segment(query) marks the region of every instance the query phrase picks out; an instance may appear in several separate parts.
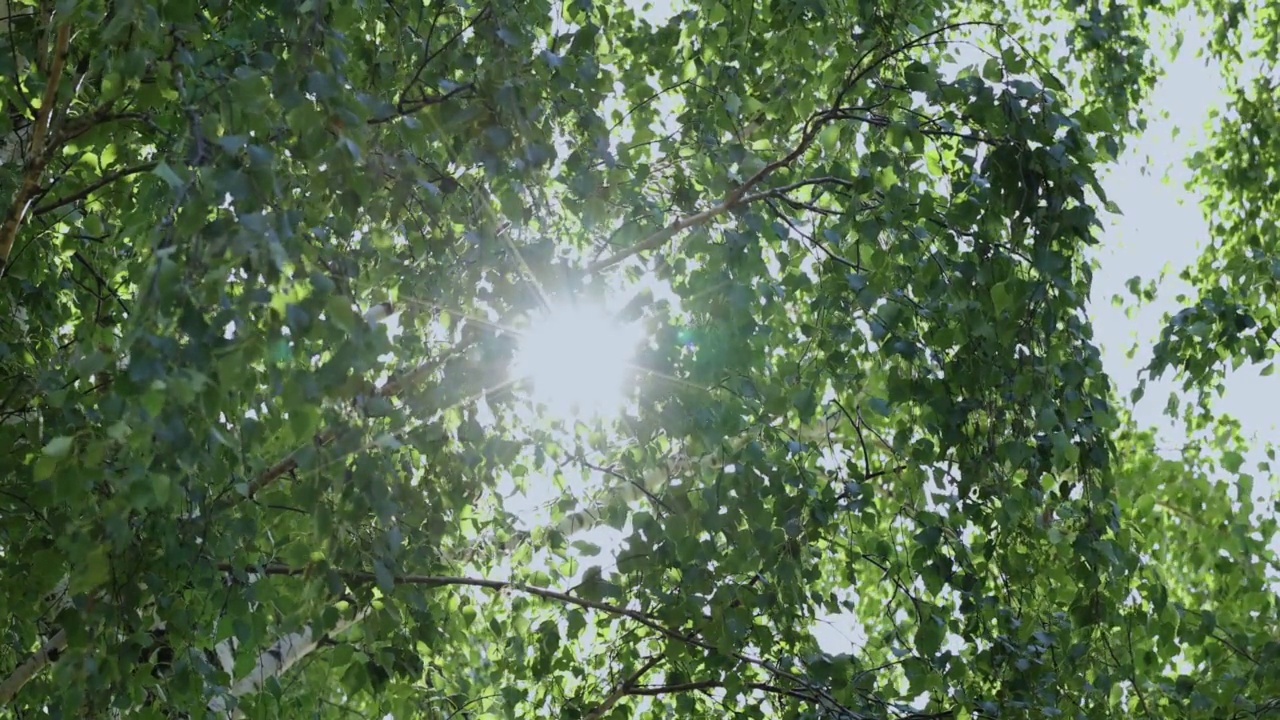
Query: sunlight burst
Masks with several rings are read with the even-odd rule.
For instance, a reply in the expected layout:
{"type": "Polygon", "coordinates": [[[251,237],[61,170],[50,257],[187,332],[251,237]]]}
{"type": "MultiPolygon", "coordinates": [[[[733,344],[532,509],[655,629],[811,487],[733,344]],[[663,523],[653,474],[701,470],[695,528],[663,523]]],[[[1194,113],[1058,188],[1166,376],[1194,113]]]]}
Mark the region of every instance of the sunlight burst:
{"type": "Polygon", "coordinates": [[[517,377],[530,380],[535,400],[546,405],[551,412],[561,419],[598,418],[618,413],[625,398],[624,388],[633,355],[642,337],[640,326],[623,324],[602,309],[568,306],[557,308],[535,320],[523,334],[514,367],[517,377]]]}

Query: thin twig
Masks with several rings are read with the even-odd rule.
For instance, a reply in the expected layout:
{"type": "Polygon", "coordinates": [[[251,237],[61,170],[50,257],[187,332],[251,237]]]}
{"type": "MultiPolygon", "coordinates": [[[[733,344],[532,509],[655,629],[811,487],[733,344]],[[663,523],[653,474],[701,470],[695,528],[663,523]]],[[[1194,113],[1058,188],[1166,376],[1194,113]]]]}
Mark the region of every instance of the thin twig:
{"type": "MultiPolygon", "coordinates": [[[[405,95],[420,81],[422,73],[433,60],[452,45],[464,34],[481,20],[489,16],[493,10],[487,5],[483,8],[468,22],[447,40],[434,50],[430,50],[429,43],[434,34],[436,23],[443,11],[443,2],[441,8],[433,19],[427,42],[426,53],[402,91],[397,101],[397,111],[402,115],[412,112],[406,103],[405,95]]],[[[418,103],[417,110],[425,106],[426,96],[424,91],[422,100],[413,102],[418,103]]]]}
{"type": "MultiPolygon", "coordinates": [[[[726,683],[716,680],[703,680],[677,684],[634,687],[627,695],[650,696],[719,688],[723,688],[726,683]]],[[[788,696],[811,702],[815,700],[813,696],[797,690],[790,689],[767,683],[747,682],[742,686],[768,693],[788,696]]]]}
{"type": "Polygon", "coordinates": [[[409,104],[403,103],[399,104],[396,110],[386,115],[372,118],[366,122],[370,125],[376,125],[386,123],[417,112],[432,105],[443,103],[464,92],[474,89],[474,83],[467,82],[445,93],[431,96],[426,96],[409,104]]]}

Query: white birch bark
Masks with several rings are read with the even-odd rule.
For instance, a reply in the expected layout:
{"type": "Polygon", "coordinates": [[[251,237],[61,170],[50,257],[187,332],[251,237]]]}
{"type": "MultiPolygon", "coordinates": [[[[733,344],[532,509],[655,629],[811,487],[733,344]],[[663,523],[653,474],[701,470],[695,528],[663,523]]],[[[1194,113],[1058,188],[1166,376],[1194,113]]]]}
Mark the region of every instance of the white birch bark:
{"type": "Polygon", "coordinates": [[[281,637],[259,656],[253,668],[242,678],[234,682],[227,692],[210,700],[207,707],[219,717],[231,720],[244,716],[238,708],[233,708],[231,698],[237,700],[260,691],[270,679],[280,677],[309,654],[317,649],[325,636],[339,634],[366,618],[370,608],[365,608],[356,613],[352,618],[342,620],[326,634],[316,633],[310,625],[301,630],[281,637]]]}
{"type": "Polygon", "coordinates": [[[64,630],[60,630],[44,643],[38,651],[30,656],[2,681],[0,681],[0,707],[8,704],[21,688],[32,678],[51,663],[67,646],[67,637],[64,630]]]}

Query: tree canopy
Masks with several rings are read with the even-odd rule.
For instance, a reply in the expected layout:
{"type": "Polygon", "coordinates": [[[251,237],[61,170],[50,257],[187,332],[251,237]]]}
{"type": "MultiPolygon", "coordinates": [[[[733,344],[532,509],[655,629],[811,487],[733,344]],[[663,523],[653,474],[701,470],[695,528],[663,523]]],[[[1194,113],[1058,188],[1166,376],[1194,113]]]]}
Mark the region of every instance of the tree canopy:
{"type": "Polygon", "coordinates": [[[25,718],[928,718],[1245,718],[1280,712],[1280,628],[1268,466],[1211,402],[1232,367],[1270,364],[1280,349],[1280,10],[1264,0],[1173,3],[699,0],[656,9],[612,2],[7,0],[0,9],[0,549],[0,717],[25,718]],[[1210,227],[1202,259],[1184,273],[1197,290],[1157,339],[1147,377],[1176,376],[1192,400],[1174,413],[1197,434],[1177,455],[1160,451],[1104,369],[1087,310],[1103,215],[1117,210],[1097,178],[1145,128],[1148,94],[1177,48],[1160,45],[1160,28],[1190,16],[1232,95],[1192,165],[1210,227]],[[815,632],[836,618],[858,639],[846,653],[824,651],[815,632]]]}

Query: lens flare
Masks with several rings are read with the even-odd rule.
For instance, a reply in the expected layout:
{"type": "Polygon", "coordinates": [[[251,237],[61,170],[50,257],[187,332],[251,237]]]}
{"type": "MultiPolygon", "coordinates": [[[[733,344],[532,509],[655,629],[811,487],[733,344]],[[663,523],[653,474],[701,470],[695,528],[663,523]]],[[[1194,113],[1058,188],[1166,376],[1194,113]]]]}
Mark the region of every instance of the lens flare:
{"type": "Polygon", "coordinates": [[[625,384],[629,374],[631,360],[641,339],[641,328],[636,325],[624,325],[601,309],[572,306],[558,308],[536,319],[523,334],[513,369],[517,377],[529,379],[534,399],[561,419],[601,418],[620,412],[625,398],[625,384]]]}

